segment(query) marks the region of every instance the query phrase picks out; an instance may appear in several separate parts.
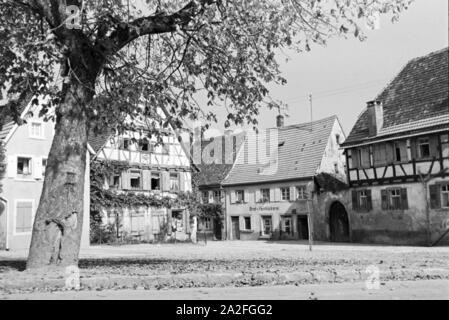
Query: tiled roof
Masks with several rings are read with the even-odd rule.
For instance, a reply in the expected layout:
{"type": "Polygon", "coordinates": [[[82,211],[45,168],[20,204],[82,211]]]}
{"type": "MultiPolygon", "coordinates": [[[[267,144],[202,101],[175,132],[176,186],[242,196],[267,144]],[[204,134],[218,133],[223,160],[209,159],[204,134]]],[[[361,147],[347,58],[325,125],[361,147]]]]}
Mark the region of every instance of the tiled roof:
{"type": "Polygon", "coordinates": [[[98,134],[90,133],[88,138],[88,142],[90,146],[91,146],[95,153],[98,153],[101,149],[106,143],[108,139],[112,136],[112,133],[100,133],[98,134]]]}
{"type": "MultiPolygon", "coordinates": [[[[248,155],[248,141],[245,141],[244,147],[240,151],[236,163],[223,184],[225,185],[254,184],[268,182],[272,182],[313,177],[316,173],[322,159],[334,125],[338,120],[336,116],[332,116],[327,118],[310,123],[288,126],[279,129],[278,134],[278,150],[277,159],[272,159],[271,166],[260,164],[252,164],[244,161],[248,155]],[[276,170],[270,171],[270,167],[276,170]]],[[[249,146],[250,153],[257,152],[257,148],[249,146]]]]}
{"type": "MultiPolygon", "coordinates": [[[[198,187],[204,187],[219,186],[232,168],[233,163],[230,164],[226,163],[227,159],[235,159],[238,152],[244,141],[244,133],[239,133],[241,134],[234,135],[235,151],[236,154],[231,156],[223,154],[222,164],[201,164],[197,165],[200,172],[194,173],[196,181],[198,187]]],[[[208,145],[211,141],[202,141],[202,151],[208,145]]]]}
{"type": "MultiPolygon", "coordinates": [[[[4,140],[8,135],[13,128],[16,123],[14,121],[13,117],[9,114],[7,114],[8,111],[7,111],[5,106],[0,106],[0,140],[4,140]],[[7,115],[4,115],[5,112],[7,115]]],[[[18,102],[19,106],[17,113],[18,115],[22,114],[29,105],[34,95],[30,94],[26,94],[23,99],[18,102]]]]}
{"type": "MultiPolygon", "coordinates": [[[[436,125],[441,125],[441,121],[446,122],[449,128],[449,121],[446,120],[449,113],[449,78],[448,47],[439,51],[433,52],[428,55],[411,60],[393,80],[375,99],[382,102],[384,110],[384,124],[378,135],[383,137],[389,134],[397,134],[415,129],[421,129],[430,128],[436,125]]],[[[350,134],[343,145],[346,146],[360,142],[369,138],[368,121],[368,114],[366,108],[359,117],[350,134]]]]}
{"type": "Polygon", "coordinates": [[[199,172],[195,173],[198,187],[219,186],[224,179],[232,168],[232,164],[205,164],[203,165],[198,165],[199,172]]]}

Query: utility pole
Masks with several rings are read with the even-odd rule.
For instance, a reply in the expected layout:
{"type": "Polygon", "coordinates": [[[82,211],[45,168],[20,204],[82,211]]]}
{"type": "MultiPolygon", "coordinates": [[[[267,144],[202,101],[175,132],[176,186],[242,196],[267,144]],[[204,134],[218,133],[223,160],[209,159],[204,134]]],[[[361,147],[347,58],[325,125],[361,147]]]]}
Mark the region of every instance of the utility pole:
{"type": "Polygon", "coordinates": [[[309,94],[310,113],[310,131],[313,131],[313,95],[311,94],[309,94]]]}

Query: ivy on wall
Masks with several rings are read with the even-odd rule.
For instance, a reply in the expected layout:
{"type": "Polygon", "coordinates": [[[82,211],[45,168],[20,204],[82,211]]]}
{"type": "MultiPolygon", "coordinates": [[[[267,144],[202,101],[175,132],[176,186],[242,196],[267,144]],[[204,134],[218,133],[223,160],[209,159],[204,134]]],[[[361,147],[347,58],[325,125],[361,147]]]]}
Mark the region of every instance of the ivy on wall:
{"type": "Polygon", "coordinates": [[[195,215],[197,203],[197,198],[192,192],[178,192],[176,197],[162,197],[158,195],[137,193],[135,192],[121,192],[114,190],[108,190],[103,188],[105,182],[108,177],[114,174],[120,174],[126,170],[139,168],[144,169],[148,167],[142,166],[131,165],[127,162],[123,161],[107,160],[109,161],[95,161],[91,162],[90,179],[91,189],[90,193],[91,199],[91,212],[98,212],[102,208],[113,208],[117,209],[133,207],[148,207],[165,208],[184,207],[190,210],[191,215],[195,215]]]}

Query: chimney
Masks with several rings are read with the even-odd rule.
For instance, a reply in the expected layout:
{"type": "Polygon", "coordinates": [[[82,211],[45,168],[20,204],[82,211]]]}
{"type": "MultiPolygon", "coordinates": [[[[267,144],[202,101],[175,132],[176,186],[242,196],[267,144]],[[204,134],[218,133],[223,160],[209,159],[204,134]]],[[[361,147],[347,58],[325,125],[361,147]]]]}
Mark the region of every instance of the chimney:
{"type": "Polygon", "coordinates": [[[233,130],[229,129],[230,130],[225,130],[224,133],[225,136],[231,136],[233,134],[233,130]]]}
{"type": "Polygon", "coordinates": [[[369,136],[376,136],[380,130],[383,126],[383,106],[381,101],[371,101],[367,103],[368,111],[368,120],[369,136]]]}
{"type": "Polygon", "coordinates": [[[284,116],[280,115],[278,115],[276,119],[276,124],[278,128],[280,128],[284,127],[284,116]]]}

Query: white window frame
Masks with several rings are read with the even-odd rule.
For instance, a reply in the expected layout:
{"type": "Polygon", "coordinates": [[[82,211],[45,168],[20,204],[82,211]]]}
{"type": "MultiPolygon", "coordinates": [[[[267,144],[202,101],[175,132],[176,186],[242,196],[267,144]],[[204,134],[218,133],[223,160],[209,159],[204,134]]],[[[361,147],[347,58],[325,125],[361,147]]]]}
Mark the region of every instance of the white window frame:
{"type": "Polygon", "coordinates": [[[293,234],[293,221],[292,216],[281,216],[281,230],[282,232],[290,234],[290,235],[293,234]],[[290,221],[289,222],[290,231],[288,233],[286,230],[286,221],[290,221]]]}
{"type": "Polygon", "coordinates": [[[294,187],[296,188],[296,200],[307,200],[307,187],[303,185],[301,186],[302,185],[294,187]]]}
{"type": "Polygon", "coordinates": [[[34,176],[34,169],[35,171],[34,165],[34,161],[35,157],[33,155],[21,154],[17,154],[16,156],[15,154],[16,160],[16,168],[14,169],[16,174],[15,175],[15,180],[17,181],[32,182],[36,181],[35,177],[34,176]],[[18,159],[20,158],[26,158],[30,159],[31,167],[31,171],[29,175],[28,174],[29,178],[24,178],[19,176],[22,176],[17,172],[18,168],[18,159]]]}
{"type": "Polygon", "coordinates": [[[45,140],[45,129],[44,122],[41,120],[30,119],[28,123],[29,131],[29,137],[32,139],[45,140]],[[39,124],[41,129],[40,135],[34,135],[33,130],[33,124],[39,124]]]}
{"type": "Polygon", "coordinates": [[[281,201],[286,202],[292,201],[291,200],[291,196],[292,196],[290,191],[290,187],[281,187],[280,189],[281,197],[281,201]],[[288,199],[284,199],[284,195],[283,190],[287,190],[288,194],[288,199]]]}
{"type": "Polygon", "coordinates": [[[260,188],[260,193],[261,199],[260,199],[262,203],[268,203],[272,201],[270,194],[271,192],[270,188],[262,188],[261,190],[260,188]],[[264,191],[268,191],[268,195],[267,199],[264,199],[264,191]]]}
{"type": "Polygon", "coordinates": [[[35,216],[35,200],[33,199],[15,199],[14,201],[14,205],[13,224],[13,235],[15,236],[26,235],[30,235],[32,232],[35,216]],[[19,202],[31,203],[31,220],[32,218],[31,225],[31,231],[27,232],[18,232],[16,231],[17,221],[17,206],[19,202]]]}
{"type": "Polygon", "coordinates": [[[171,172],[169,173],[169,177],[170,191],[173,192],[179,192],[180,190],[180,174],[178,173],[171,172]],[[174,177],[176,174],[176,180],[174,177]]]}

